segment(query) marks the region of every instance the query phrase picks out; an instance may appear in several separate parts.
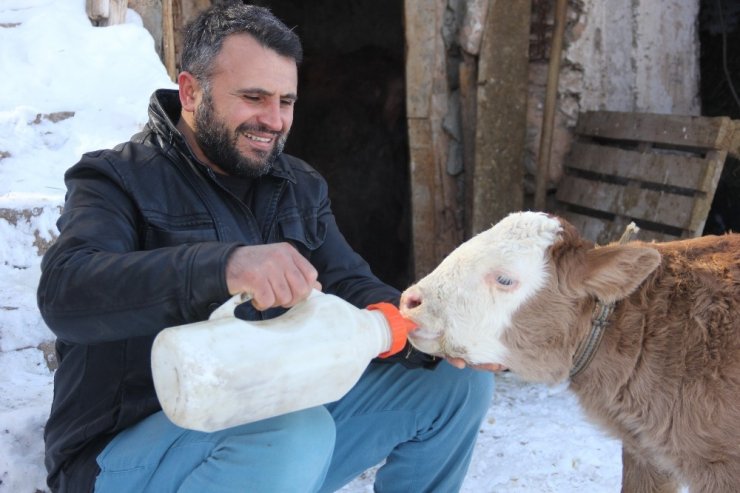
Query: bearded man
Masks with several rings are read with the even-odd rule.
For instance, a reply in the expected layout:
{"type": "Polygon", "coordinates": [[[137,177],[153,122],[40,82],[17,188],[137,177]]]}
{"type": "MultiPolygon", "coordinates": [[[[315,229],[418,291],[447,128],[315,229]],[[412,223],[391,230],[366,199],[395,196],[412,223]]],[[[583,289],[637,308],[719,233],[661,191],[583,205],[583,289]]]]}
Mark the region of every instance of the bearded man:
{"type": "Polygon", "coordinates": [[[212,7],[196,18],[186,31],[177,90],[157,90],[150,100],[149,121],[144,130],[116,148],[88,153],[66,173],[67,198],[58,226],[61,234],[44,258],[37,302],[45,321],[56,335],[59,366],[55,376],[53,404],[45,430],[47,479],[52,492],[300,492],[335,491],[371,466],[386,461],[376,474],[377,492],[450,492],[459,490],[469,464],[480,423],[489,405],[493,387],[492,374],[437,361],[408,347],[396,357],[372,362],[356,386],[337,402],[211,433],[178,428],[163,414],[152,384],[150,355],[153,338],[166,327],[206,320],[214,309],[236,293],[250,293],[254,301],[241,305],[237,316],[251,320],[274,318],[319,288],[360,307],[383,301],[398,303],[399,291],[381,282],[339,232],[332,213],[325,180],[309,164],[281,152],[292,124],[302,50],[298,37],[266,9],[238,4],[212,7]]]}

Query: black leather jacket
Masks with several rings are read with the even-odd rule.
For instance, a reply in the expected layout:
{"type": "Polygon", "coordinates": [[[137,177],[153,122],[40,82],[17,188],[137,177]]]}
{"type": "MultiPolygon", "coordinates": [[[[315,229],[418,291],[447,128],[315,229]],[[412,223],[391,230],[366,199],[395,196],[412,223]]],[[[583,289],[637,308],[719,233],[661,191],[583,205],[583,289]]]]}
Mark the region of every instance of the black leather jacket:
{"type": "MultiPolygon", "coordinates": [[[[211,169],[198,162],[175,127],[181,108],[176,90],[159,90],[153,94],[149,109],[150,119],[143,131],[115,149],[88,153],[64,175],[68,192],[64,210],[58,222],[60,235],[44,257],[37,301],[44,320],[57,337],[59,367],[55,375],[53,403],[45,431],[47,478],[52,491],[91,491],[98,469],[94,459],[116,433],[160,409],[151,380],[150,351],[154,336],[165,327],[205,320],[213,309],[229,298],[224,274],[227,257],[237,246],[289,241],[316,267],[324,291],[337,295],[359,307],[380,301],[397,301],[399,293],[374,277],[365,261],[352,250],[338,230],[330,207],[325,180],[304,161],[282,154],[269,174],[255,180],[252,210],[217,183],[211,169]]],[[[250,319],[269,318],[278,314],[280,309],[259,313],[246,303],[239,316],[250,319]]],[[[421,355],[421,364],[429,362],[421,355]]]]}

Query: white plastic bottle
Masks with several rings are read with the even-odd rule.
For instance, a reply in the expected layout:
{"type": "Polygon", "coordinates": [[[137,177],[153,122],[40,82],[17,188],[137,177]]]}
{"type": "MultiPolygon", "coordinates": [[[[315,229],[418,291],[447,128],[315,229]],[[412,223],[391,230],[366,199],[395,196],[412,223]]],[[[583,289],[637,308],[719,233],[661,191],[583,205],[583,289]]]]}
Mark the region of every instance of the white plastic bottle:
{"type": "Polygon", "coordinates": [[[345,395],[358,380],[372,359],[384,353],[397,352],[405,344],[406,334],[414,325],[399,316],[392,305],[387,304],[360,309],[335,296],[314,291],[308,299],[296,305],[279,317],[264,321],[250,322],[234,318],[233,310],[241,301],[237,295],[212,314],[208,321],[167,328],[158,334],[152,347],[151,360],[154,386],[163,411],[174,424],[189,429],[211,432],[335,401],[345,395]]]}

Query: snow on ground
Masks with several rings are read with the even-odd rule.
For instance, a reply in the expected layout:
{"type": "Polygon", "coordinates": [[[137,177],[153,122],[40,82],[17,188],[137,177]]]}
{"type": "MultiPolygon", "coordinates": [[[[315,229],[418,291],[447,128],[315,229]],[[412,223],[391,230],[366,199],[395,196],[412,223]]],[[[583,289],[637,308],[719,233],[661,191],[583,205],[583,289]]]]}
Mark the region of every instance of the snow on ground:
{"type": "MultiPolygon", "coordinates": [[[[145,123],[148,98],[153,89],[172,85],[155,52],[152,39],[132,10],[127,24],[103,28],[92,28],[84,12],[85,0],[0,0],[0,65],[4,71],[0,83],[0,376],[0,492],[25,493],[45,492],[42,433],[52,394],[52,376],[41,348],[54,337],[39,316],[35,303],[35,291],[39,276],[38,246],[51,241],[64,196],[63,173],[85,151],[111,146],[125,140],[145,123]]],[[[482,429],[463,492],[474,493],[535,492],[575,492],[603,493],[619,491],[621,464],[619,444],[584,421],[573,396],[563,387],[550,388],[523,384],[512,375],[498,376],[497,391],[482,429]]],[[[341,490],[345,493],[372,492],[371,470],[341,490]]]]}

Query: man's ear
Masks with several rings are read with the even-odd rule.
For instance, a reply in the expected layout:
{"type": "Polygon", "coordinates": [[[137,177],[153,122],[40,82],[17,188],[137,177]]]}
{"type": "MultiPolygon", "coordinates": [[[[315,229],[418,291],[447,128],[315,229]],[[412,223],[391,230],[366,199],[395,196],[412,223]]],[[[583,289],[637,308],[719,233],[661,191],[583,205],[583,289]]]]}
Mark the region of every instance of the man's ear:
{"type": "Polygon", "coordinates": [[[197,96],[201,89],[198,81],[190,72],[183,71],[178,75],[179,95],[182,108],[184,111],[195,112],[197,96]]]}

